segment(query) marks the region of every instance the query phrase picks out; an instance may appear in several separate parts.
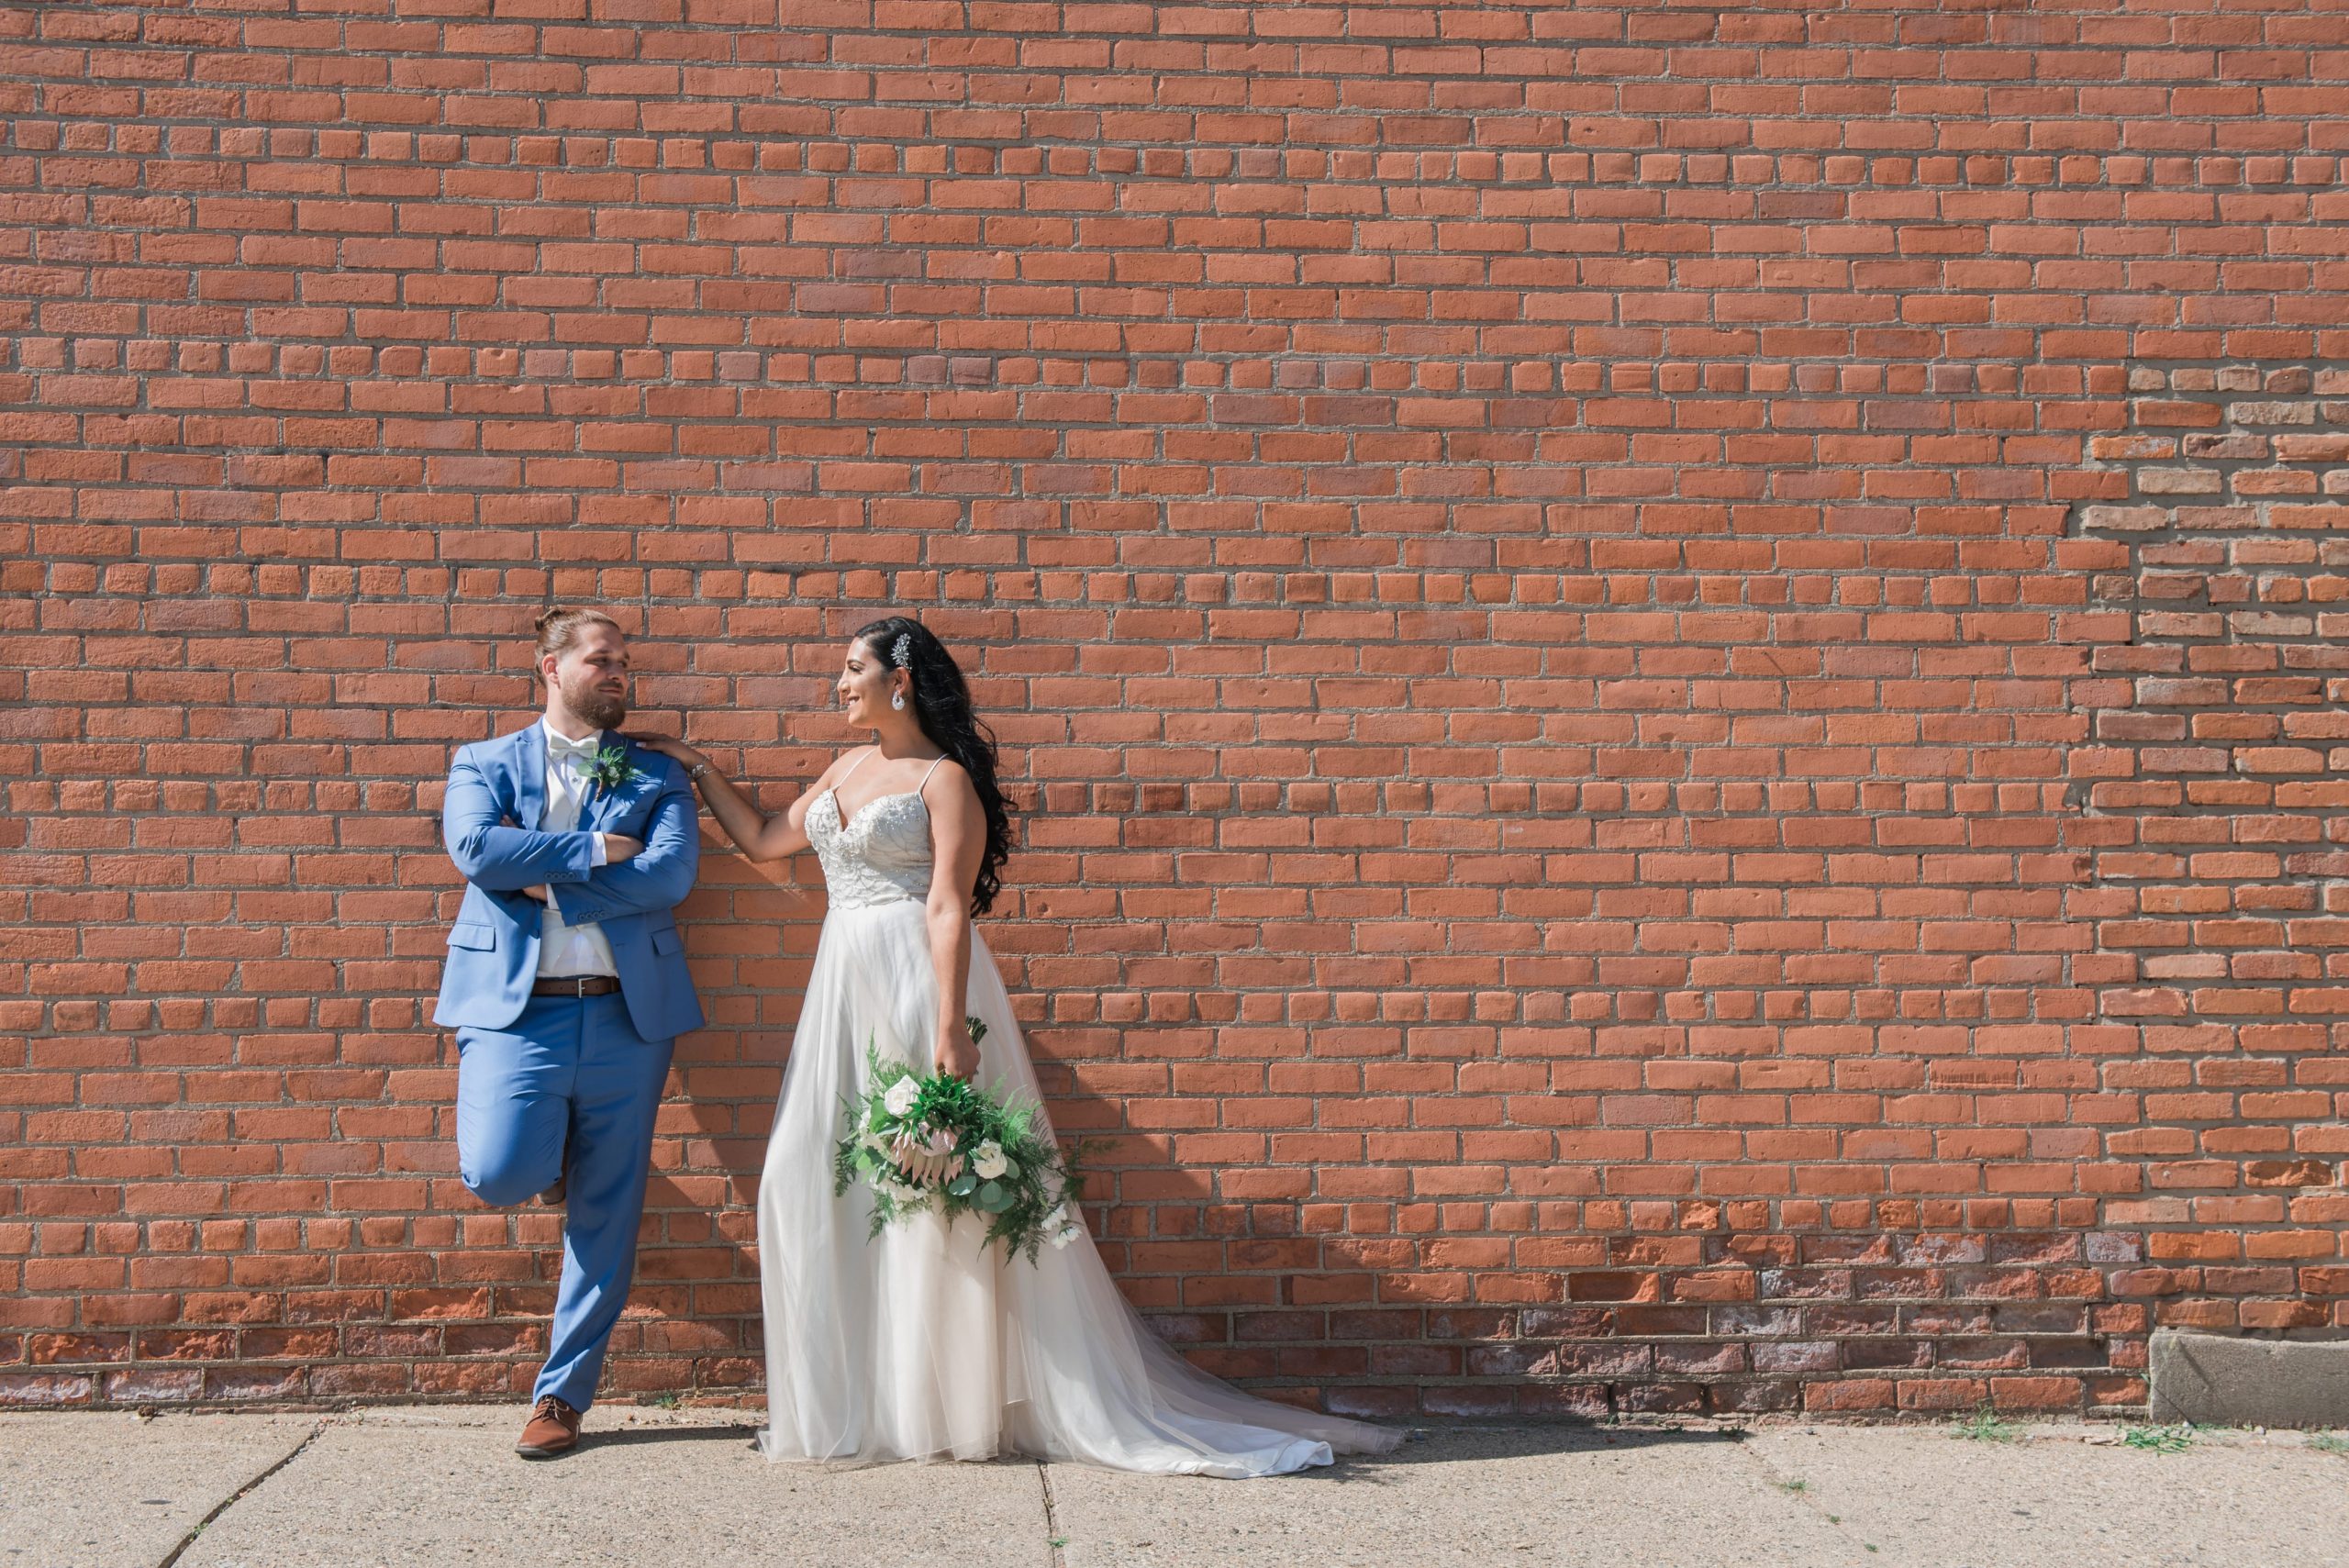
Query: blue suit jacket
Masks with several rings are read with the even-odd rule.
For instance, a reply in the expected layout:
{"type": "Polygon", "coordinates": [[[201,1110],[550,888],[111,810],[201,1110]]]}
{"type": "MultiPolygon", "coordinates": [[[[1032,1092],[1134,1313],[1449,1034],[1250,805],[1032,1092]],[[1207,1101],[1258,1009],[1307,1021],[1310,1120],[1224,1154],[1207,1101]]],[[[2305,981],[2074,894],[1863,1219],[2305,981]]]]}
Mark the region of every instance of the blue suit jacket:
{"type": "MultiPolygon", "coordinates": [[[[451,770],[443,813],[444,842],[469,885],[451,934],[434,1022],[445,1027],[506,1028],[524,1011],[538,970],[543,906],[519,890],[544,884],[567,924],[598,923],[612,951],[630,1018],[638,1033],[650,1040],[672,1038],[705,1022],[685,963],[673,909],[690,891],[698,870],[699,837],[696,803],[682,768],[665,755],[625,746],[637,775],[615,790],[596,789],[573,832],[538,831],[547,799],[545,749],[536,726],[461,749],[451,770]],[[626,862],[591,868],[592,832],[621,833],[643,840],[646,850],[626,862]]],[[[625,742],[607,730],[598,747],[625,742]]]]}

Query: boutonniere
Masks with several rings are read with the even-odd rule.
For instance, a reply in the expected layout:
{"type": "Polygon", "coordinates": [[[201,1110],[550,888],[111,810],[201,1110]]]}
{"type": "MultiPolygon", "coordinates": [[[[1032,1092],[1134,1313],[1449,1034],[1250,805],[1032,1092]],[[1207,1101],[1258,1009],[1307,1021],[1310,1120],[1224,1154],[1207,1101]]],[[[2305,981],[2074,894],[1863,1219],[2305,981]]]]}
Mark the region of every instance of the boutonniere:
{"type": "Polygon", "coordinates": [[[588,765],[587,775],[597,795],[612,792],[645,775],[633,765],[624,746],[611,745],[600,749],[588,765]]]}

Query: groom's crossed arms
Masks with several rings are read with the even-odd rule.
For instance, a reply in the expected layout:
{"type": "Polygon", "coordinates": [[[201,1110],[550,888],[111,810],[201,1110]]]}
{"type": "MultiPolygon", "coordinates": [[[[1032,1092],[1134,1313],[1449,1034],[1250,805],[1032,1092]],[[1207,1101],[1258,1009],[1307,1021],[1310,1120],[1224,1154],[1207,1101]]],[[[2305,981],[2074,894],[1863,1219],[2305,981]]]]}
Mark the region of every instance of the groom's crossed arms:
{"type": "Polygon", "coordinates": [[[689,894],[698,868],[698,815],[689,784],[673,761],[660,758],[659,790],[648,806],[637,806],[598,829],[640,838],[645,849],[625,861],[596,866],[592,830],[546,831],[518,827],[500,805],[495,789],[473,759],[461,753],[451,767],[443,809],[444,843],[462,876],[485,893],[513,895],[543,884],[566,924],[574,926],[672,908],[689,894]],[[640,809],[648,819],[634,821],[640,809]]]}

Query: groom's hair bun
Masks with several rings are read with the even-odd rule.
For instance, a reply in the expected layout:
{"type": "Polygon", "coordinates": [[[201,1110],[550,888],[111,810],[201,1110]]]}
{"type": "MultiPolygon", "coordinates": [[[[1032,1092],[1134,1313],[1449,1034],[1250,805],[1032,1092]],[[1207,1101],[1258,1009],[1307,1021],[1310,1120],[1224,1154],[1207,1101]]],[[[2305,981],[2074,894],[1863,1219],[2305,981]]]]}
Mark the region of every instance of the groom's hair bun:
{"type": "Polygon", "coordinates": [[[625,636],[625,631],[615,619],[602,611],[591,608],[551,607],[535,617],[536,651],[532,667],[535,674],[545,657],[566,652],[585,628],[596,625],[607,626],[625,636]]]}

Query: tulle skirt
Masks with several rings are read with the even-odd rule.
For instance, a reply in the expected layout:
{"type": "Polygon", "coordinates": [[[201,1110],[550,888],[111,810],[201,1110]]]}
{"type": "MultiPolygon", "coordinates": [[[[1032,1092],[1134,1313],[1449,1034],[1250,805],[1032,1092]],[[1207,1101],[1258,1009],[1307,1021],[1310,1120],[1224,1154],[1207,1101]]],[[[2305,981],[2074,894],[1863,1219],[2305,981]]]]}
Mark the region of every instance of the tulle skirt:
{"type": "MultiPolygon", "coordinates": [[[[832,910],[825,921],[784,1083],[758,1202],[769,1407],[760,1447],[770,1459],[847,1463],[985,1459],[1007,1453],[1146,1472],[1248,1478],[1330,1463],[1333,1452],[1385,1451],[1401,1440],[1397,1432],[1253,1398],[1197,1369],[1156,1339],[1117,1289],[1089,1237],[1041,1249],[1034,1264],[984,1242],[984,1222],[918,1215],[868,1240],[870,1199],[861,1185],[835,1196],[830,1165],[848,1099],[865,1090],[867,1048],[929,1072],[937,1015],[937,984],[922,904],[912,900],[832,910]]],[[[993,958],[974,930],[966,1010],[986,1023],[978,1083],[996,1096],[1038,1099],[1038,1084],[993,958]]]]}

